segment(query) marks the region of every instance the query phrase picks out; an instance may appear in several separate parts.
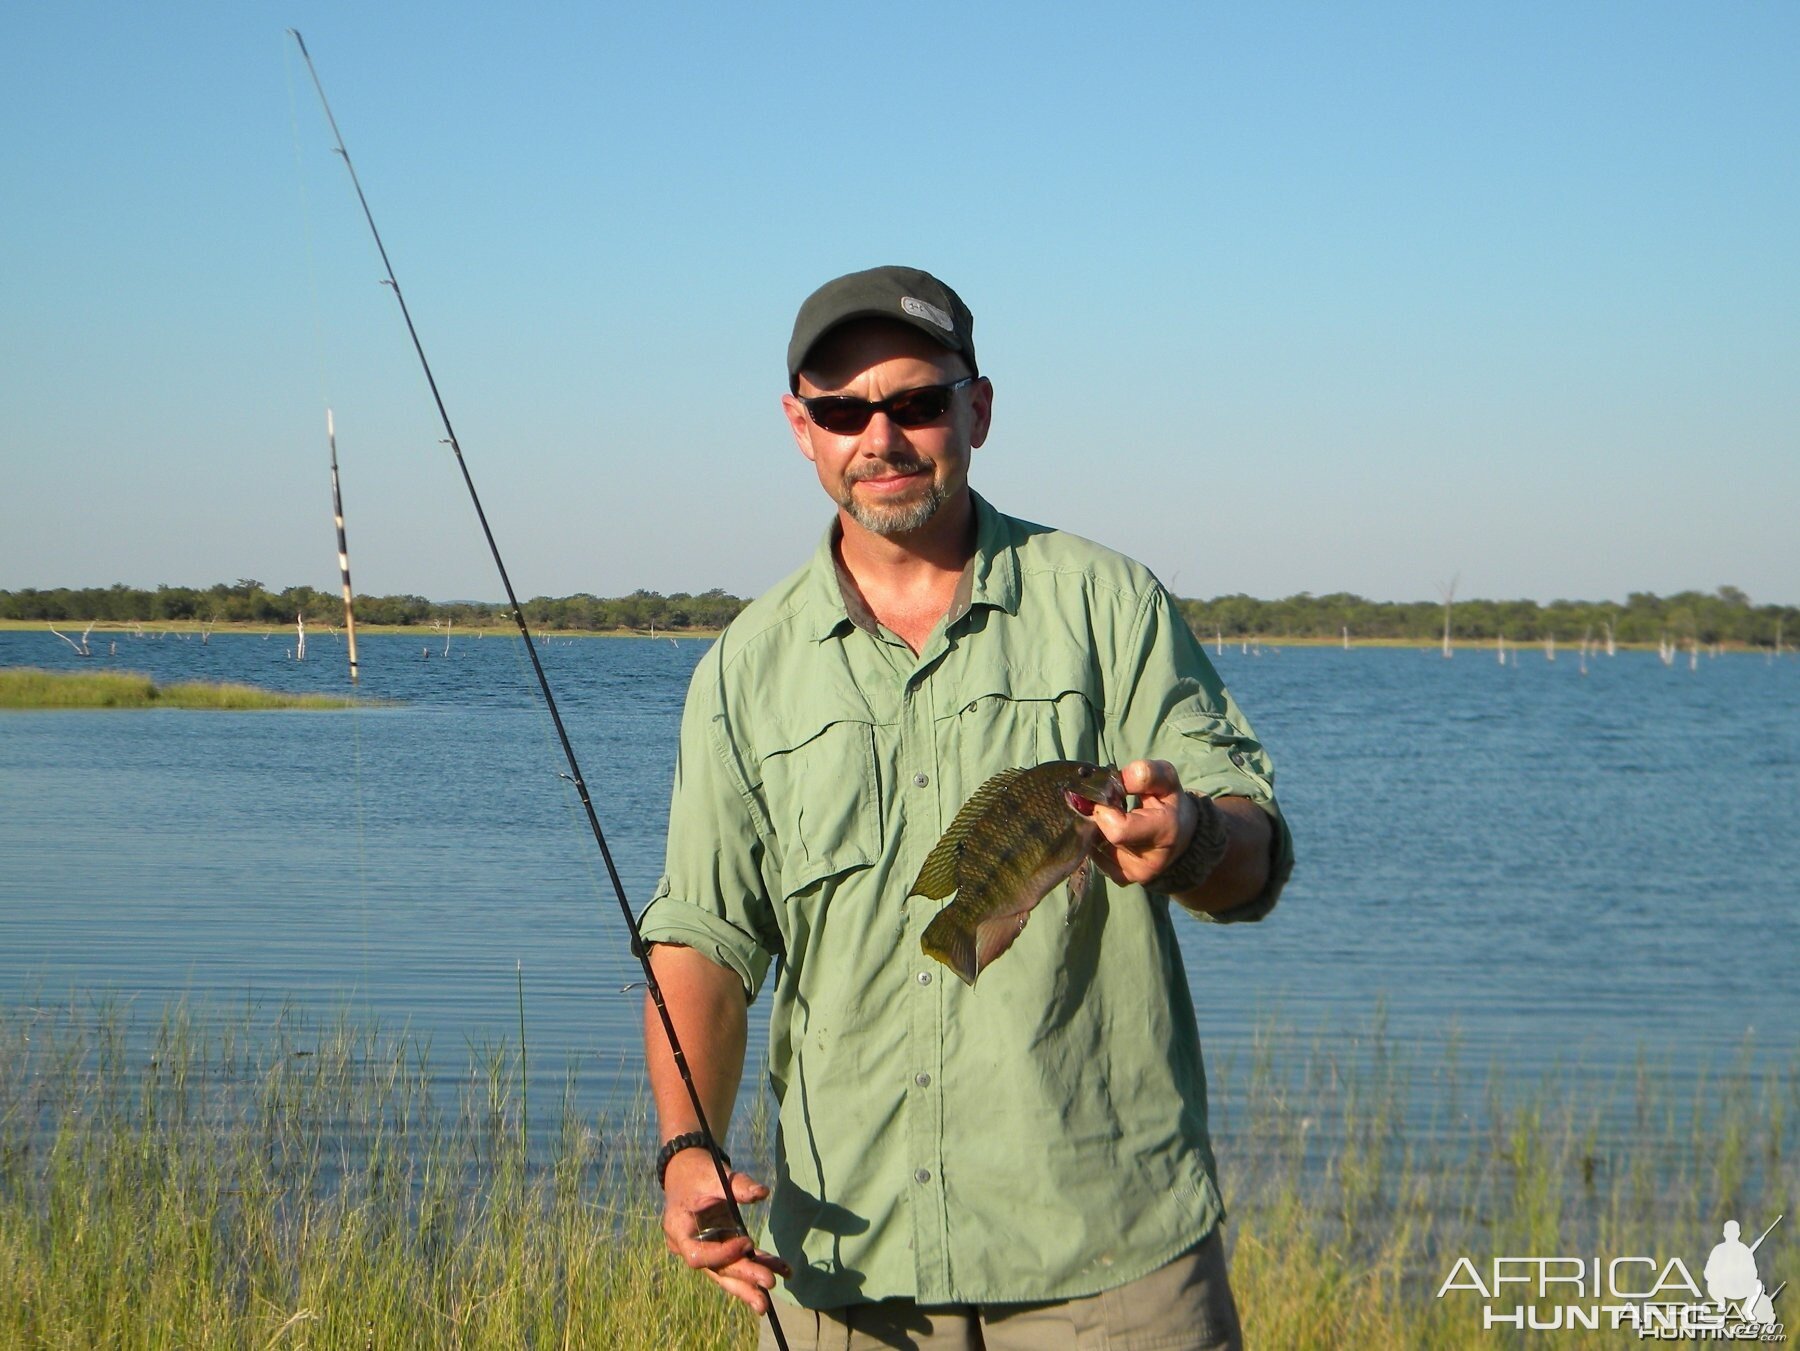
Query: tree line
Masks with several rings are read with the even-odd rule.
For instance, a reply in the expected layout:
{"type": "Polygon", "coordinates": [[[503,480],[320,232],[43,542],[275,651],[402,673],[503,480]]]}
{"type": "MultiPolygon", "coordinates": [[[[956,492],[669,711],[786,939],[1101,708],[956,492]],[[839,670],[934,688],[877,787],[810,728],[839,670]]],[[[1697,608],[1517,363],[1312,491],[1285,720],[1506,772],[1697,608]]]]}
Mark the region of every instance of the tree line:
{"type": "MultiPolygon", "coordinates": [[[[1758,647],[1793,646],[1800,637],[1800,606],[1754,605],[1742,590],[1728,585],[1708,594],[1689,590],[1663,598],[1647,592],[1632,592],[1624,603],[1563,600],[1456,600],[1449,609],[1452,638],[1467,642],[1538,642],[1549,638],[1561,643],[1604,642],[1609,631],[1616,643],[1735,643],[1758,647]]],[[[1304,593],[1278,600],[1261,600],[1239,594],[1207,600],[1182,600],[1177,603],[1196,634],[1202,638],[1337,639],[1347,630],[1351,638],[1439,642],[1444,632],[1446,605],[1440,602],[1374,602],[1346,592],[1320,596],[1304,593]]]]}
{"type": "MultiPolygon", "coordinates": [[[[1458,600],[1450,609],[1453,637],[1466,641],[1604,641],[1609,627],[1617,643],[1734,643],[1765,647],[1800,643],[1800,607],[1755,604],[1737,587],[1725,586],[1709,593],[1688,591],[1665,597],[1636,591],[1624,602],[1458,600]]],[[[252,578],[205,588],[170,586],[0,590],[0,618],[60,622],[143,622],[291,624],[299,614],[318,626],[342,622],[341,596],[302,586],[273,591],[252,578]]],[[[1377,602],[1348,593],[1263,600],[1242,594],[1177,602],[1193,630],[1203,639],[1338,639],[1347,628],[1351,638],[1430,642],[1441,640],[1446,608],[1438,602],[1377,602]]],[[[536,628],[575,631],[719,629],[729,623],[747,602],[716,587],[698,595],[638,590],[622,597],[536,597],[524,603],[526,621],[536,628]]],[[[504,604],[472,601],[435,602],[416,595],[360,595],[355,604],[359,623],[404,626],[484,626],[511,622],[504,604]]]]}
{"type": "MultiPolygon", "coordinates": [[[[233,583],[201,588],[162,585],[150,590],[115,584],[110,587],[0,590],[0,619],[77,622],[291,625],[300,616],[321,627],[343,622],[342,594],[299,585],[275,591],[250,578],[233,583]]],[[[537,597],[522,603],[526,619],[534,628],[597,631],[627,630],[687,630],[723,628],[748,602],[716,588],[697,595],[637,590],[626,596],[605,598],[583,593],[560,598],[537,597]]],[[[432,627],[445,624],[466,627],[511,623],[509,607],[501,603],[473,601],[434,602],[420,595],[357,595],[354,602],[358,624],[432,627]]]]}

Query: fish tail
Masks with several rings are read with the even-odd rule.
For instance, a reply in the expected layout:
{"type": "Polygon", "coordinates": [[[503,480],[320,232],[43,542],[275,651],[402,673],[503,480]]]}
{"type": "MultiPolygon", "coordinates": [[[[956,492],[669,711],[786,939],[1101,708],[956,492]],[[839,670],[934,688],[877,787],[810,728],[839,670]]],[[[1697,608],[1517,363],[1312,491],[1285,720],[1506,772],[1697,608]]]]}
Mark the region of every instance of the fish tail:
{"type": "Polygon", "coordinates": [[[953,907],[946,907],[928,924],[921,938],[921,947],[924,953],[945,965],[969,986],[974,986],[979,969],[975,934],[958,920],[953,907]]]}

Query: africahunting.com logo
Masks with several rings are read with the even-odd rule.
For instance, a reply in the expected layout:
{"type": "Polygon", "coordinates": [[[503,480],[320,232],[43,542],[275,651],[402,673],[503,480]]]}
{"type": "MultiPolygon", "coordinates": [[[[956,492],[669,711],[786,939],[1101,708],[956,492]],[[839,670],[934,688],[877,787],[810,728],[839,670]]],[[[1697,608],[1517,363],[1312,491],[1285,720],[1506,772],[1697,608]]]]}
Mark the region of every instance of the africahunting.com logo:
{"type": "Polygon", "coordinates": [[[1483,1268],[1467,1255],[1457,1259],[1437,1291],[1437,1299],[1479,1297],[1484,1328],[1540,1331],[1615,1330],[1634,1332],[1640,1340],[1786,1341],[1785,1325],[1777,1316],[1776,1303],[1786,1283],[1768,1291],[1758,1273],[1757,1252],[1784,1218],[1783,1214],[1770,1223],[1752,1244],[1741,1242],[1739,1222],[1729,1219],[1703,1264],[1699,1283],[1683,1259],[1636,1255],[1607,1258],[1570,1256],[1498,1256],[1483,1268]]]}

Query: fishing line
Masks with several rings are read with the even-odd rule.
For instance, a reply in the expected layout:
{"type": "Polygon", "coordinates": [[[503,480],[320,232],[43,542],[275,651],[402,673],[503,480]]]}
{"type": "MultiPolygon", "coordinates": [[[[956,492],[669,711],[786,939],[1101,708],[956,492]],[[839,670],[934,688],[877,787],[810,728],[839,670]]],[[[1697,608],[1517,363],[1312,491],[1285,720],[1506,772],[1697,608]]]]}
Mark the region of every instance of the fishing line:
{"type": "MultiPolygon", "coordinates": [[[[334,511],[345,592],[349,587],[334,424],[327,371],[327,347],[325,340],[315,244],[315,224],[309,196],[298,121],[298,96],[291,50],[283,43],[296,186],[299,197],[318,393],[325,415],[334,511]]],[[[369,873],[366,844],[366,804],[364,795],[361,702],[353,700],[350,707],[352,736],[352,779],[355,808],[356,872],[359,904],[361,976],[365,1015],[373,1025],[374,1011],[370,957],[369,873]]],[[[353,690],[358,679],[354,633],[347,623],[345,638],[350,662],[349,677],[353,690]]]]}
{"type": "MultiPolygon", "coordinates": [[[[366,805],[364,796],[361,700],[353,697],[350,710],[351,715],[357,871],[361,913],[362,977],[366,1015],[374,1021],[374,1005],[369,955],[369,874],[366,849],[366,805]]],[[[331,450],[331,472],[340,556],[343,561],[343,585],[346,609],[346,638],[351,688],[356,689],[358,675],[354,628],[350,618],[350,585],[339,484],[334,427],[331,410],[327,404],[327,434],[331,450]]]]}
{"type": "MultiPolygon", "coordinates": [[[[297,30],[289,29],[309,72],[335,142],[335,151],[343,160],[386,273],[383,283],[392,290],[431,394],[441,424],[473,506],[566,761],[573,786],[581,804],[631,938],[631,950],[641,966],[647,991],[657,1014],[719,1183],[724,1204],[737,1231],[748,1234],[748,1228],[734,1195],[724,1156],[710,1124],[646,950],[636,915],[632,909],[529,628],[493,534],[448,413],[379,231],[307,48],[297,30]]],[[[781,1351],[787,1351],[787,1343],[771,1297],[767,1314],[771,1333],[781,1351]]]]}
{"type": "MultiPolygon", "coordinates": [[[[549,719],[535,716],[535,710],[544,709],[542,695],[531,676],[528,662],[517,643],[508,643],[508,648],[513,660],[515,671],[534,711],[529,720],[541,738],[544,751],[552,761],[559,756],[549,719]]],[[[579,869],[579,874],[603,915],[606,901],[600,870],[593,855],[584,849],[569,854],[567,862],[579,869]]],[[[571,827],[584,830],[576,803],[569,794],[559,791],[554,794],[554,801],[571,827]]],[[[570,781],[568,771],[559,769],[556,773],[557,780],[570,781]]],[[[547,650],[550,645],[541,634],[538,642],[547,650]]],[[[608,952],[607,965],[611,967],[616,955],[608,952]]],[[[551,855],[543,853],[542,858],[549,859],[551,855]]]]}

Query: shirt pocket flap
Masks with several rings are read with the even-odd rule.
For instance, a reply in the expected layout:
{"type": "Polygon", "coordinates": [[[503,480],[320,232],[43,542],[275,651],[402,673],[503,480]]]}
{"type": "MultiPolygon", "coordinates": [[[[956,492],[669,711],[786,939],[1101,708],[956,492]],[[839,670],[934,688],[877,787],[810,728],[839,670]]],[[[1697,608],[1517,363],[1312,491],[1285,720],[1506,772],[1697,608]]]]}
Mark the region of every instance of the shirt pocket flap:
{"type": "Polygon", "coordinates": [[[969,781],[960,785],[964,798],[980,783],[979,766],[1028,766],[1055,760],[1097,760],[1103,756],[1104,692],[1097,673],[1074,666],[1052,669],[1024,666],[995,666],[963,681],[951,713],[962,725],[961,743],[976,750],[976,759],[963,767],[969,781]]]}
{"type": "Polygon", "coordinates": [[[1065,665],[1050,669],[1025,663],[1010,662],[990,666],[966,676],[959,689],[960,709],[964,710],[984,699],[1058,701],[1072,694],[1078,694],[1094,709],[1104,706],[1104,689],[1098,671],[1090,666],[1065,665]]]}
{"type": "Polygon", "coordinates": [[[777,839],[783,893],[790,897],[827,877],[874,864],[880,852],[880,800],[874,748],[874,729],[865,717],[833,716],[829,709],[815,709],[813,715],[794,718],[777,734],[775,746],[764,748],[761,764],[762,789],[777,839]]]}

